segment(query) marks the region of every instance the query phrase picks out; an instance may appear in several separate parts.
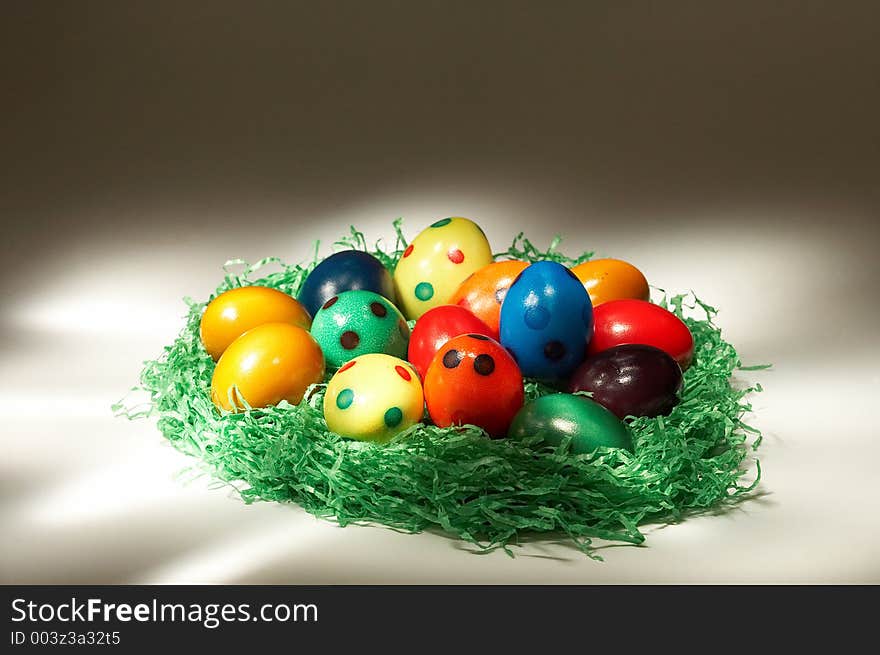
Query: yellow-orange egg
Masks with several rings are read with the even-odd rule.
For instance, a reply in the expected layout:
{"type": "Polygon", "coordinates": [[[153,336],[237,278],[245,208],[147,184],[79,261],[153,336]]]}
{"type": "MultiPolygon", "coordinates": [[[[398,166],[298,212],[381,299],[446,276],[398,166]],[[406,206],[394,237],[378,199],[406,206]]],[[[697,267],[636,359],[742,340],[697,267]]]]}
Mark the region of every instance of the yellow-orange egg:
{"type": "Polygon", "coordinates": [[[265,323],[246,332],[229,345],[216,365],[212,379],[211,392],[213,403],[224,410],[245,409],[244,401],[253,408],[265,407],[286,400],[293,404],[299,403],[308,387],[323,380],[325,368],[323,354],[315,339],[303,328],[285,323],[265,323]]]}
{"type": "Polygon", "coordinates": [[[649,300],[650,292],[647,280],[639,269],[625,261],[616,259],[606,258],[582,263],[572,268],[572,272],[580,279],[588,293],[594,307],[611,300],[628,299],[649,300]]]}
{"type": "Polygon", "coordinates": [[[260,286],[248,286],[229,290],[221,294],[209,303],[202,317],[200,326],[201,338],[206,350],[216,362],[229,345],[243,333],[253,328],[266,323],[287,323],[309,330],[311,326],[311,317],[302,305],[294,298],[278,290],[260,286]]]}

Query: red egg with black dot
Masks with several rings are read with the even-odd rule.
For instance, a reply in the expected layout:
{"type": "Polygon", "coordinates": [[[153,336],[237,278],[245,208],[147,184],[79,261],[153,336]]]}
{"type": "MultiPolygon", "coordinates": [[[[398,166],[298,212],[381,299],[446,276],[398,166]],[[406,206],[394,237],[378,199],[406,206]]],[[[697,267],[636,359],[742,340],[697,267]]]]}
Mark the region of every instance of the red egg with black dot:
{"type": "Polygon", "coordinates": [[[435,354],[425,376],[424,391],[429,417],[439,427],[468,424],[480,427],[493,438],[504,437],[513,418],[524,402],[523,378],[513,357],[496,341],[480,334],[466,334],[452,338],[435,354]]]}
{"type": "Polygon", "coordinates": [[[459,335],[473,333],[493,337],[498,337],[486,324],[466,309],[456,305],[441,305],[428,311],[417,320],[409,340],[407,358],[414,366],[423,380],[436,352],[451,339],[459,335]]]}

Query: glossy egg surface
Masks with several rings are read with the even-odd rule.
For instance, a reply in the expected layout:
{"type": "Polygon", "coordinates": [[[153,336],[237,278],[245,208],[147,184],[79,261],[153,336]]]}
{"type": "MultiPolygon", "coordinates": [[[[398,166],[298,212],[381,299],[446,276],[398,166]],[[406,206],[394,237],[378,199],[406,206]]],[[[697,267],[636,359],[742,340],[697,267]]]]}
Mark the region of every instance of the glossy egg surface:
{"type": "Polygon", "coordinates": [[[592,355],[622,344],[645,344],[661,349],[675,359],[683,371],[688,367],[693,356],[694,346],[693,336],[685,323],[671,312],[659,306],[646,301],[631,299],[623,299],[605,302],[594,310],[594,335],[589,344],[588,353],[592,355]]]}
{"type": "Polygon", "coordinates": [[[312,326],[311,333],[321,347],[328,367],[334,369],[361,355],[371,353],[382,353],[401,358],[406,356],[410,330],[399,310],[388,299],[371,291],[355,290],[341,293],[328,299],[316,313],[312,326]]]}
{"type": "Polygon", "coordinates": [[[678,402],[682,383],[682,372],[677,362],[665,352],[652,346],[637,344],[628,344],[614,347],[588,357],[572,374],[568,388],[569,392],[586,391],[593,393],[592,398],[620,418],[628,416],[651,417],[668,414],[678,402]]]}
{"type": "Polygon", "coordinates": [[[633,449],[632,436],[626,425],[607,409],[598,403],[584,396],[567,394],[553,394],[540,397],[526,404],[517,414],[510,428],[509,435],[513,440],[528,437],[541,437],[544,443],[554,446],[560,445],[565,437],[571,438],[571,452],[575,454],[590,453],[600,447],[633,449]]]}
{"type": "Polygon", "coordinates": [[[328,383],[324,398],[324,416],[330,430],[346,437],[368,441],[384,442],[420,421],[424,414],[424,400],[422,386],[415,371],[408,362],[386,354],[366,354],[351,360],[336,372],[328,383]]]}
{"type": "Polygon", "coordinates": [[[311,318],[304,306],[291,296],[275,289],[261,286],[246,286],[225,291],[212,300],[205,309],[200,322],[200,333],[203,344],[209,355],[216,361],[233,341],[247,331],[261,324],[279,322],[298,326],[308,330],[311,324],[311,318]]]}
{"type": "Polygon", "coordinates": [[[572,272],[581,280],[590,297],[594,307],[610,300],[623,299],[629,299],[650,300],[650,291],[648,283],[643,273],[633,265],[623,260],[607,258],[585,262],[572,268],[572,272]]]}
{"type": "Polygon", "coordinates": [[[587,343],[592,333],[593,316],[590,299],[582,284],[569,269],[555,262],[541,261],[528,266],[510,286],[501,308],[500,321],[500,342],[512,353],[524,376],[548,380],[565,379],[584,358],[587,343]]]}
{"type": "Polygon", "coordinates": [[[476,223],[464,217],[452,217],[438,220],[419,234],[405,250],[395,269],[394,282],[398,305],[408,319],[416,319],[430,309],[439,305],[447,304],[457,288],[469,275],[492,261],[492,253],[485,235],[476,223]]]}
{"type": "Polygon", "coordinates": [[[321,261],[306,278],[298,294],[298,299],[313,317],[328,299],[345,291],[356,290],[365,290],[374,292],[394,302],[394,292],[391,274],[376,257],[365,252],[354,250],[344,250],[336,253],[321,261]]]}
{"type": "Polygon", "coordinates": [[[423,380],[436,352],[451,339],[462,334],[473,333],[492,337],[492,330],[478,318],[462,307],[455,305],[440,305],[428,311],[417,320],[410,337],[407,358],[415,367],[423,380]]]}
{"type": "Polygon", "coordinates": [[[497,342],[483,335],[469,334],[451,338],[435,355],[425,377],[424,387],[428,413],[435,424],[441,427],[469,424],[481,427],[492,437],[504,436],[513,417],[523,404],[524,392],[522,375],[510,354],[497,342]]]}
{"type": "Polygon", "coordinates": [[[322,381],[325,369],[323,355],[320,348],[309,332],[300,327],[284,323],[266,323],[250,330],[239,337],[227,348],[217,363],[212,377],[211,392],[213,402],[220,408],[227,410],[245,410],[245,402],[253,408],[262,408],[285,400],[293,404],[299,404],[308,386],[322,381]]]}
{"type": "Polygon", "coordinates": [[[499,329],[501,306],[513,281],[530,263],[515,260],[494,262],[474,272],[458,287],[449,300],[450,304],[460,305],[482,320],[493,332],[488,335],[497,340],[499,336],[499,329]]]}

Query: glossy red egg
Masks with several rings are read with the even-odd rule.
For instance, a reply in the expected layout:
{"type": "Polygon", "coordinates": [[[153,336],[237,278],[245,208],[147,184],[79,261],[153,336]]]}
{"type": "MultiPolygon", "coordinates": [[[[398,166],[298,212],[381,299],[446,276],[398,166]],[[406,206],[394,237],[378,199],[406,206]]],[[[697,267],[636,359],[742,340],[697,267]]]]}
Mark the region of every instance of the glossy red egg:
{"type": "Polygon", "coordinates": [[[407,358],[415,367],[423,380],[430,364],[436,352],[451,339],[460,335],[469,333],[492,336],[492,330],[482,321],[466,309],[456,305],[441,305],[426,312],[418,319],[410,335],[407,358]]]}
{"type": "Polygon", "coordinates": [[[632,299],[621,299],[606,302],[594,308],[594,333],[588,347],[588,354],[592,355],[616,346],[627,344],[646,344],[662,350],[675,359],[684,371],[691,362],[694,350],[693,336],[683,321],[669,311],[647,301],[632,299]]]}
{"type": "Polygon", "coordinates": [[[524,404],[523,378],[513,357],[497,342],[483,335],[468,334],[455,337],[437,351],[425,377],[424,392],[429,415],[435,424],[441,427],[469,424],[481,427],[492,437],[504,437],[515,415],[524,404]]]}

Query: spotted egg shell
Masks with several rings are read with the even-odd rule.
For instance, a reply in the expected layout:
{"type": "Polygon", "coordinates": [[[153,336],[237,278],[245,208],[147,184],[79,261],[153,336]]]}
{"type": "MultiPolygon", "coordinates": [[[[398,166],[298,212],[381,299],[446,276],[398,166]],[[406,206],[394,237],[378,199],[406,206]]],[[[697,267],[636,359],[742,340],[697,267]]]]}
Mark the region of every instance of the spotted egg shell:
{"type": "Polygon", "coordinates": [[[541,261],[528,266],[512,283],[501,307],[500,322],[500,341],[515,358],[524,376],[552,381],[566,378],[584,359],[587,344],[592,334],[593,312],[589,296],[578,278],[566,266],[550,261],[541,261]]]}
{"type": "Polygon", "coordinates": [[[328,299],[316,313],[310,332],[322,348],[328,368],[335,369],[359,355],[371,353],[382,353],[401,358],[406,356],[410,331],[400,311],[386,298],[370,291],[357,290],[343,292],[328,299]]]}
{"type": "Polygon", "coordinates": [[[398,305],[408,319],[416,319],[433,307],[448,303],[456,289],[469,275],[492,262],[491,248],[484,233],[472,220],[460,217],[451,217],[438,220],[419,234],[405,250],[396,267],[393,278],[398,305]]]}
{"type": "Polygon", "coordinates": [[[338,370],[328,383],[323,402],[323,410],[328,429],[345,437],[367,441],[385,442],[421,420],[424,413],[424,397],[421,383],[417,374],[408,362],[385,354],[366,354],[351,360],[338,370]]]}

